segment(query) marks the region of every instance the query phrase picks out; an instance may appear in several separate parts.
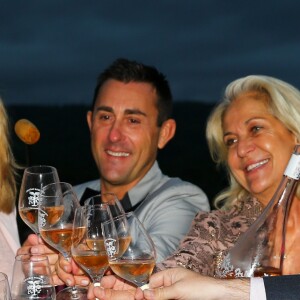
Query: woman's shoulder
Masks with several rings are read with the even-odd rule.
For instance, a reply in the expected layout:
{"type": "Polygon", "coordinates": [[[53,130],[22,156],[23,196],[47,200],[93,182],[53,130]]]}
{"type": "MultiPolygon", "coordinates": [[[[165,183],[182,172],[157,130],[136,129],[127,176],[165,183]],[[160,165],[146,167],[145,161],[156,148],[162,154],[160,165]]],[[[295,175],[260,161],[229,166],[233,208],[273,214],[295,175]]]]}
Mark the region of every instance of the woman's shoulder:
{"type": "Polygon", "coordinates": [[[198,223],[202,223],[202,225],[212,225],[213,222],[217,227],[224,226],[232,226],[232,224],[236,224],[236,227],[240,225],[237,223],[245,223],[248,225],[254,221],[261,212],[262,208],[261,204],[254,198],[249,197],[238,202],[228,209],[215,209],[209,212],[199,212],[196,216],[194,222],[198,223]]]}

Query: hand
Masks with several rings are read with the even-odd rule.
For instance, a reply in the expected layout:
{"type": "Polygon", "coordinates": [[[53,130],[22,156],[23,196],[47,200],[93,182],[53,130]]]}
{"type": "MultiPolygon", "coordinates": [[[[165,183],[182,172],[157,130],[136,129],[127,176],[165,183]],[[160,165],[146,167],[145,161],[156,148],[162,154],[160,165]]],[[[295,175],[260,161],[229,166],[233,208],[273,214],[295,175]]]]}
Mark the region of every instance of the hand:
{"type": "Polygon", "coordinates": [[[248,280],[236,279],[232,280],[218,279],[212,277],[204,276],[192,271],[182,268],[172,268],[157,273],[151,276],[149,284],[150,289],[143,292],[139,289],[136,294],[136,300],[146,299],[149,300],[165,300],[169,299],[180,300],[216,300],[221,299],[223,300],[228,299],[232,300],[236,299],[243,300],[249,300],[250,291],[249,282],[248,280]]]}
{"type": "Polygon", "coordinates": [[[113,299],[120,300],[135,300],[135,293],[137,289],[136,287],[122,279],[114,275],[107,275],[102,278],[101,283],[101,287],[94,287],[92,284],[89,288],[88,293],[88,299],[95,299],[95,297],[102,300],[115,300],[113,299]]]}
{"type": "Polygon", "coordinates": [[[42,255],[46,255],[48,258],[50,266],[52,277],[55,285],[60,285],[64,284],[64,282],[60,280],[56,273],[56,269],[55,266],[58,259],[58,254],[56,250],[54,250],[45,244],[42,239],[35,234],[30,234],[26,240],[23,244],[21,248],[18,249],[17,254],[18,255],[23,254],[42,255]]]}
{"type": "Polygon", "coordinates": [[[59,258],[56,264],[56,272],[59,277],[63,282],[69,286],[79,285],[84,286],[85,286],[89,285],[90,281],[89,277],[85,275],[85,274],[81,268],[75,263],[73,259],[69,261],[64,258],[61,254],[59,254],[59,258]]]}

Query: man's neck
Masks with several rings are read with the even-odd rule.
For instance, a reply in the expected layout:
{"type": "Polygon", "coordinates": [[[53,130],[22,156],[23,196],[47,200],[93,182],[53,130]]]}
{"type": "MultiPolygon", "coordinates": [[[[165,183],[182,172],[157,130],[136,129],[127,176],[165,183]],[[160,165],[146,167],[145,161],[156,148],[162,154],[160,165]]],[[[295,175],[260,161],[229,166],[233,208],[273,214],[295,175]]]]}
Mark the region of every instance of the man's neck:
{"type": "Polygon", "coordinates": [[[103,184],[101,180],[101,192],[104,193],[108,192],[113,193],[115,194],[120,201],[124,198],[125,194],[128,192],[129,188],[126,186],[109,185],[104,183],[103,184]]]}

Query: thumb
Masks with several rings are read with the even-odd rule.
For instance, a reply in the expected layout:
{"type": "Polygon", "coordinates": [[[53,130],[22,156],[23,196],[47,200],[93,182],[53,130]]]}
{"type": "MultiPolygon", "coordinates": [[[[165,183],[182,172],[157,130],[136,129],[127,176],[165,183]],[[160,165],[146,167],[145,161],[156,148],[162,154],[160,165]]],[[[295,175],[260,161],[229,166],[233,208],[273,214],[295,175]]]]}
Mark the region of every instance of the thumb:
{"type": "Polygon", "coordinates": [[[144,290],[144,295],[145,299],[150,300],[164,300],[173,299],[177,299],[176,296],[178,296],[174,290],[174,288],[166,287],[162,287],[160,288],[144,290]]]}

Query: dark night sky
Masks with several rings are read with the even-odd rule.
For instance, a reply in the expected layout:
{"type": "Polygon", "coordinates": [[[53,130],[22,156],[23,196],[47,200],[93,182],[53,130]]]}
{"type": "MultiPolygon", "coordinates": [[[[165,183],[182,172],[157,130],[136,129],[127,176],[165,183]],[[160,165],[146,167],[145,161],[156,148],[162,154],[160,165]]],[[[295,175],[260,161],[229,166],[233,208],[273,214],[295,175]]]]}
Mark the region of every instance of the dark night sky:
{"type": "Polygon", "coordinates": [[[158,67],[169,79],[175,100],[191,100],[207,102],[216,102],[220,97],[225,86],[231,81],[239,77],[251,74],[263,74],[280,78],[300,88],[300,20],[299,16],[300,4],[299,0],[255,0],[251,1],[235,0],[183,0],[133,1],[95,0],[88,1],[66,0],[0,0],[0,93],[6,104],[18,103],[25,104],[90,103],[97,74],[117,57],[128,57],[158,67]]]}

